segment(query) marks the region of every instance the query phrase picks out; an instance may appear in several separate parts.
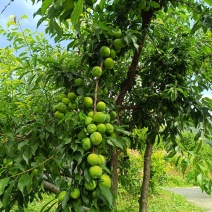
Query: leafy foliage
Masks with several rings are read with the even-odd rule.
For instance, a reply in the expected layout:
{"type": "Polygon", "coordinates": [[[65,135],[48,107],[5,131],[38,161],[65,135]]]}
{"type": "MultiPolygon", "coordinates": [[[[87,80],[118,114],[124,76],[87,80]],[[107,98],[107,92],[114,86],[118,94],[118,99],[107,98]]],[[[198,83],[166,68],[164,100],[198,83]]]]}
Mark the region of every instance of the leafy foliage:
{"type": "MultiPolygon", "coordinates": [[[[192,144],[196,152],[199,144],[198,139],[202,136],[211,139],[211,99],[202,98],[202,91],[211,89],[211,8],[203,2],[191,1],[140,1],[132,2],[125,0],[104,1],[86,0],[71,1],[59,0],[55,1],[45,0],[36,14],[41,16],[38,25],[47,20],[46,32],[51,34],[57,42],[68,40],[67,50],[62,49],[59,45],[52,47],[42,35],[34,33],[27,29],[20,31],[20,20],[16,23],[12,20],[8,23],[9,30],[0,29],[1,33],[11,41],[12,46],[1,50],[0,76],[1,90],[0,107],[0,134],[1,138],[0,149],[1,161],[0,165],[1,175],[0,197],[3,203],[2,210],[9,211],[17,200],[20,212],[37,196],[41,199],[43,191],[48,187],[46,182],[50,182],[53,190],[58,198],[58,191],[65,191],[64,196],[58,206],[57,211],[66,211],[70,208],[76,211],[83,211],[82,205],[93,210],[112,210],[114,196],[110,189],[98,184],[95,198],[83,186],[85,182],[90,183],[92,180],[86,160],[88,154],[93,151],[106,156],[107,164],[102,166],[103,171],[110,176],[113,162],[111,155],[125,149],[128,142],[131,146],[139,149],[147,142],[154,144],[160,143],[160,138],[164,141],[168,152],[175,154],[184,143],[177,140],[178,136],[182,137],[182,133],[186,129],[197,128],[197,133],[192,144]],[[115,110],[119,115],[112,120],[115,130],[115,134],[103,136],[103,144],[88,151],[83,148],[81,139],[89,134],[85,125],[85,121],[90,110],[96,111],[96,103],[102,99],[108,106],[106,113],[115,110]],[[106,68],[104,63],[105,58],[100,55],[99,51],[102,46],[107,46],[116,52],[111,68],[106,68]],[[64,94],[66,99],[71,91],[77,95],[71,103],[70,109],[61,112],[57,105],[64,99],[58,99],[58,94],[64,94]],[[130,132],[135,126],[142,129],[146,129],[145,135],[130,142],[130,132]],[[94,78],[91,71],[95,65],[104,69],[100,78],[94,78]],[[70,194],[76,186],[81,189],[81,197],[76,200],[71,199],[70,194]],[[86,108],[84,101],[85,96],[94,98],[93,108],[86,108]],[[81,81],[80,86],[76,82],[77,78],[81,81]],[[12,47],[17,51],[15,56],[12,47]]],[[[200,183],[202,189],[211,192],[211,179],[204,178],[206,170],[199,166],[199,172],[193,178],[200,183]]],[[[184,149],[188,155],[192,155],[189,149],[184,149]]],[[[56,203],[51,202],[50,208],[56,203]]],[[[35,3],[41,0],[31,0],[35,3]]],[[[182,159],[187,163],[189,159],[182,159]]]]}

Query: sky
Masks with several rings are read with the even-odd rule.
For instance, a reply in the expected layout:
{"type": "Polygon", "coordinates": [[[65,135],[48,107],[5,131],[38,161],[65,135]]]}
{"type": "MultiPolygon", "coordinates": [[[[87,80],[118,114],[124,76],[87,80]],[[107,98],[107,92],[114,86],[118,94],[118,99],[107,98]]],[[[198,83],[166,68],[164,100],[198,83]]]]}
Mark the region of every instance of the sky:
{"type": "MultiPolygon", "coordinates": [[[[1,15],[1,13],[4,9],[6,5],[11,1],[9,0],[0,0],[0,25],[4,27],[6,27],[7,22],[9,21],[9,17],[13,15],[17,17],[17,19],[20,19],[22,15],[27,15],[28,19],[23,19],[21,23],[22,23],[22,27],[23,29],[28,28],[33,31],[45,32],[45,25],[41,24],[37,30],[37,23],[40,18],[41,17],[37,16],[33,19],[33,14],[35,13],[40,6],[41,3],[33,5],[32,6],[31,0],[15,0],[12,2],[10,4],[5,10],[1,15]]],[[[6,47],[9,43],[1,34],[0,37],[0,48],[6,47]]],[[[209,97],[212,98],[212,91],[206,91],[205,90],[204,95],[209,97]]],[[[45,35],[53,46],[54,44],[53,38],[52,40],[49,35],[45,35]]],[[[62,46],[65,46],[65,43],[62,43],[62,46]]]]}

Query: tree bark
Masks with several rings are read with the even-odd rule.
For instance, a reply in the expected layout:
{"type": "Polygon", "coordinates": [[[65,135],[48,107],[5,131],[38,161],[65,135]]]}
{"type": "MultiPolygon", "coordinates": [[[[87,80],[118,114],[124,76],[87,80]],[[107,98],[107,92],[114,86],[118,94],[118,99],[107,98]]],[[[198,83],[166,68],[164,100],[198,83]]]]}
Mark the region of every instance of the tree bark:
{"type": "Polygon", "coordinates": [[[117,195],[118,187],[118,160],[119,152],[117,148],[115,148],[115,149],[112,153],[112,165],[113,169],[112,182],[112,190],[115,195],[117,195]]]}
{"type": "Polygon", "coordinates": [[[150,172],[151,160],[153,144],[148,140],[146,146],[144,158],[143,178],[142,186],[141,187],[141,195],[139,201],[139,212],[147,212],[148,208],[148,190],[150,179],[150,172]]]}

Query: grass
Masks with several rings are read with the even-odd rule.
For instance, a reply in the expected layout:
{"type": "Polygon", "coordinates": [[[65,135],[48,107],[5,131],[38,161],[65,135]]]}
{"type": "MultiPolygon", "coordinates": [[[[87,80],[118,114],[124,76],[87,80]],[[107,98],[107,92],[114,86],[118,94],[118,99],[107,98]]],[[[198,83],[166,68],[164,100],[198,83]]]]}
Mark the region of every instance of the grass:
{"type": "MultiPolygon", "coordinates": [[[[164,190],[161,189],[158,194],[149,196],[149,207],[148,212],[156,212],[160,211],[167,212],[199,212],[205,212],[205,210],[198,207],[189,202],[184,198],[179,195],[173,193],[168,191],[164,190]]],[[[138,212],[139,205],[138,202],[138,195],[133,195],[128,193],[123,190],[119,193],[117,204],[118,208],[118,212],[138,212]]],[[[39,212],[43,206],[54,198],[54,196],[45,194],[46,195],[43,195],[44,200],[42,201],[37,201],[37,200],[30,204],[26,210],[25,208],[25,212],[39,212]]],[[[20,211],[16,207],[10,212],[17,212],[20,211]]],[[[56,208],[54,206],[50,212],[55,212],[56,208]]]]}
{"type": "MultiPolygon", "coordinates": [[[[203,209],[194,205],[181,196],[168,191],[162,190],[160,190],[159,194],[154,195],[150,195],[148,204],[149,204],[148,212],[156,212],[160,211],[167,212],[195,212],[203,212],[207,211],[203,209]]],[[[139,207],[138,202],[138,197],[129,194],[123,193],[118,197],[118,212],[138,212],[139,207]]]]}

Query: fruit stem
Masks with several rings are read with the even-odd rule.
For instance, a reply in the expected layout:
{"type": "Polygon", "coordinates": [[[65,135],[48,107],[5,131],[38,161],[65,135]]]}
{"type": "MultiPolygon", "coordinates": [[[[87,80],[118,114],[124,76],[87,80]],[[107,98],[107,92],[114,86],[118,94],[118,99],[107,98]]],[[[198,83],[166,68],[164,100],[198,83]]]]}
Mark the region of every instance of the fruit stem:
{"type": "Polygon", "coordinates": [[[97,100],[98,96],[98,83],[99,79],[97,77],[96,82],[96,83],[94,95],[94,112],[95,114],[97,110],[96,109],[97,100]]]}

